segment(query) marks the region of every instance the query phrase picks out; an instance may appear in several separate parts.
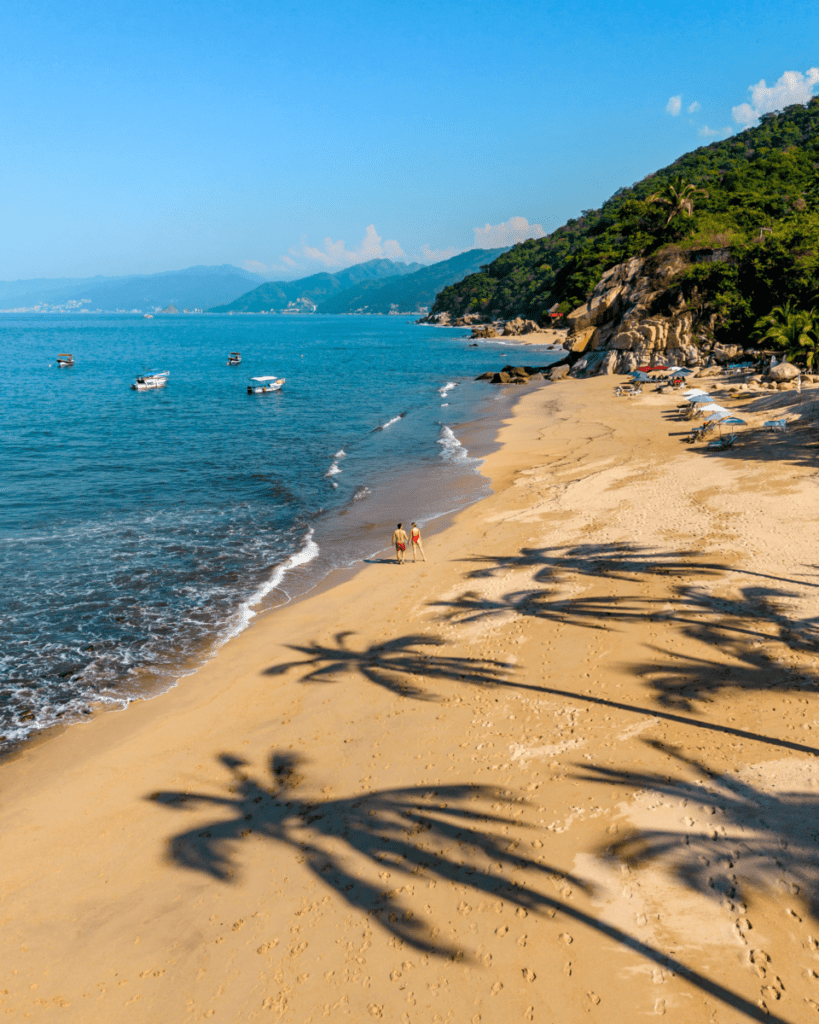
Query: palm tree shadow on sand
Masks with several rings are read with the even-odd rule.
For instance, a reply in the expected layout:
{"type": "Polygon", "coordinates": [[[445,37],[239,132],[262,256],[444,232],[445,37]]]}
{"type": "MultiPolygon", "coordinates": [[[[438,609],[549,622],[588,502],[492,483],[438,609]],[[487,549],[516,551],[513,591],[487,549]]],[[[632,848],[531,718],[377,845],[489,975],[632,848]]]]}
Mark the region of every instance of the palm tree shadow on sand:
{"type": "Polygon", "coordinates": [[[815,566],[806,566],[805,579],[776,578],[706,559],[691,551],[653,551],[628,544],[587,544],[569,548],[524,549],[516,556],[478,559],[483,565],[469,574],[474,579],[489,578],[512,569],[527,570],[534,586],[487,595],[471,589],[450,600],[435,602],[443,621],[465,623],[511,614],[597,631],[613,631],[624,625],[666,620],[679,634],[715,652],[713,658],[652,649],[652,659],[626,666],[637,679],[653,678],[646,685],[658,707],[691,712],[699,702],[709,702],[722,691],[798,691],[819,685],[819,679],[810,667],[798,672],[782,664],[779,652],[769,645],[782,644],[805,659],[819,654],[819,615],[799,615],[792,606],[804,587],[815,588],[815,566]],[[580,576],[608,579],[643,585],[650,577],[669,577],[661,597],[626,591],[620,595],[566,594],[564,585],[580,576]],[[741,586],[733,582],[731,598],[712,591],[709,583],[729,574],[741,578],[741,586]]]}
{"type": "Polygon", "coordinates": [[[348,904],[372,917],[387,931],[418,950],[455,960],[469,959],[469,952],[437,939],[437,929],[423,923],[412,906],[400,900],[395,889],[384,891],[373,881],[357,875],[345,862],[356,860],[361,869],[386,868],[408,880],[438,879],[504,900],[531,913],[552,917],[559,914],[674,972],[705,993],[751,1019],[770,1024],[786,1024],[784,1019],[759,1008],[752,1002],[648,944],[574,906],[539,891],[532,879],[565,879],[581,891],[592,893],[590,884],[517,852],[528,827],[515,817],[498,814],[501,804],[526,805],[525,800],[493,787],[470,784],[389,789],[333,800],[311,800],[299,796],[301,756],[274,751],[269,758],[270,783],[259,781],[246,770],[246,761],[226,753],[218,758],[230,774],[226,795],[164,790],[147,798],[175,811],[210,805],[221,812],[214,820],[173,836],[168,842],[167,857],[174,864],[229,884],[239,879],[238,849],[250,835],[290,848],[312,874],[348,904]],[[523,868],[529,877],[513,876],[523,868]]]}
{"type": "MultiPolygon", "coordinates": [[[[218,759],[230,772],[229,796],[173,791],[156,792],[149,798],[174,809],[189,809],[198,805],[213,805],[225,812],[218,819],[171,838],[167,855],[173,863],[229,883],[236,880],[238,843],[252,835],[289,847],[304,857],[307,869],[354,907],[376,917],[386,929],[421,951],[454,956],[458,951],[431,938],[410,908],[403,905],[394,891],[385,892],[377,885],[353,874],[342,863],[351,853],[360,864],[411,878],[422,876],[451,881],[496,896],[500,895],[523,908],[535,910],[544,903],[536,891],[512,883],[504,874],[524,868],[552,876],[552,869],[516,852],[527,826],[496,811],[503,804],[510,804],[510,797],[495,787],[472,785],[411,787],[383,790],[335,800],[311,801],[297,796],[303,759],[290,753],[273,752],[269,761],[271,781],[266,785],[249,775],[242,759],[224,753],[218,759]],[[512,835],[492,834],[505,827],[512,835]]],[[[569,879],[582,889],[580,879],[569,879]]],[[[526,803],[519,797],[515,801],[520,807],[526,803]]]]}
{"type": "Polygon", "coordinates": [[[501,661],[438,654],[436,650],[446,644],[443,639],[422,634],[411,634],[356,650],[348,642],[355,634],[347,631],[336,633],[334,645],[311,644],[307,645],[289,645],[289,649],[304,655],[301,659],[277,664],[265,670],[266,675],[275,676],[285,674],[293,669],[303,670],[302,682],[333,682],[344,673],[355,672],[376,685],[399,695],[427,701],[441,700],[439,696],[424,689],[416,680],[448,680],[481,687],[491,687],[503,683],[513,669],[511,665],[501,661]]]}
{"type": "MultiPolygon", "coordinates": [[[[781,899],[785,887],[789,900],[801,908],[803,915],[819,920],[819,793],[804,791],[767,792],[736,776],[712,774],[703,764],[660,742],[648,740],[645,744],[666,754],[697,775],[697,782],[662,775],[619,771],[587,765],[575,776],[578,780],[646,790],[688,803],[693,809],[707,806],[702,829],[677,829],[632,830],[599,853],[637,868],[653,863],[664,868],[672,877],[692,891],[716,900],[728,900],[738,913],[743,913],[754,892],[766,891],[781,899]],[[783,884],[784,873],[794,880],[783,884]]],[[[812,759],[802,761],[809,768],[813,763],[812,759]]]]}

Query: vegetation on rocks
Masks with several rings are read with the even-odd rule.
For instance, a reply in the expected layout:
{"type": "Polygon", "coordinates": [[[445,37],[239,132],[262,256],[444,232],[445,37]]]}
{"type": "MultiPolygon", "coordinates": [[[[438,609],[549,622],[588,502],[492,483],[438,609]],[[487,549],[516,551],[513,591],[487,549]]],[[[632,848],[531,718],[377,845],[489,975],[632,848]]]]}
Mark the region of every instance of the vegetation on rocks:
{"type": "Polygon", "coordinates": [[[785,356],[790,361],[804,364],[810,369],[819,363],[819,316],[814,308],[809,311],[794,309],[788,301],[784,306],[777,306],[765,317],[761,318],[758,324],[760,340],[785,350],[785,356]]]}
{"type": "Polygon", "coordinates": [[[763,116],[757,126],[684,155],[672,165],[615,194],[599,210],[587,210],[545,238],[529,240],[512,248],[484,269],[439,293],[431,314],[446,312],[455,317],[478,313],[489,320],[522,316],[544,323],[585,303],[605,271],[634,257],[671,262],[678,268],[667,288],[666,303],[676,310],[689,310],[698,323],[707,323],[709,336],[716,341],[744,344],[764,333],[761,322],[776,306],[804,312],[819,304],[819,97],[808,103],[763,116]]]}

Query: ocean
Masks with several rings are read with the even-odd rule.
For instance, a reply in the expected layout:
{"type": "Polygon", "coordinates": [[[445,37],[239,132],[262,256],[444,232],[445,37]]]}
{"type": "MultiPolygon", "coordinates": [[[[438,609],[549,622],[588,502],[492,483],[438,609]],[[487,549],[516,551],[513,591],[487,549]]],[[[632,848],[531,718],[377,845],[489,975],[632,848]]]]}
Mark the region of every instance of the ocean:
{"type": "Polygon", "coordinates": [[[558,355],[505,341],[471,346],[462,329],[416,326],[403,317],[178,315],[45,316],[7,314],[0,318],[0,349],[4,358],[0,428],[3,486],[0,495],[0,623],[0,750],[50,726],[80,720],[101,705],[119,706],[160,691],[208,659],[225,640],[251,625],[255,615],[308,590],[335,567],[354,564],[386,547],[396,521],[427,523],[482,496],[487,486],[477,470],[506,397],[474,376],[507,363],[543,365],[558,355]],[[160,391],[135,392],[129,384],[146,370],[170,371],[168,386],[160,391]],[[284,375],[287,384],[277,394],[247,395],[249,376],[284,375]],[[55,356],[72,352],[76,365],[58,369],[55,356]],[[229,351],[242,352],[241,366],[226,366],[229,351]]]}

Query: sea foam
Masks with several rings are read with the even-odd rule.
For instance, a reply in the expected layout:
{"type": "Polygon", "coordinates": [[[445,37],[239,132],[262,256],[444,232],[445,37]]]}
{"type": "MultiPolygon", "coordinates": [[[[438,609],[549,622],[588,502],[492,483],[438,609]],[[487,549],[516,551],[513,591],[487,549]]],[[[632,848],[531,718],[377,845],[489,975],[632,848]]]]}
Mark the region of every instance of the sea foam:
{"type": "Polygon", "coordinates": [[[272,591],[280,588],[287,573],[298,566],[306,564],[314,560],[319,555],[319,545],[313,540],[314,530],[310,527],[306,534],[301,549],[290,556],[275,569],[271,577],[256,590],[248,599],[240,605],[232,627],[224,637],[225,640],[237,635],[245,630],[249,625],[251,620],[257,614],[253,609],[272,591]]]}
{"type": "Polygon", "coordinates": [[[468,454],[467,450],[456,437],[451,428],[446,425],[442,425],[437,444],[441,446],[442,450],[442,457],[446,459],[458,459],[465,458],[468,454]]]}

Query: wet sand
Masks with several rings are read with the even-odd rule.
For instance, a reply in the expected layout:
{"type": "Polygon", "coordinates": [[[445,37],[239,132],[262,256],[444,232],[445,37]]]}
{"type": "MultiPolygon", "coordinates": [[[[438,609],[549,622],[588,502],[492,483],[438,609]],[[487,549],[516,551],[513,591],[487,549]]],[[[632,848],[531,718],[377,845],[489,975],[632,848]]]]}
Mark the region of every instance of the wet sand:
{"type": "Polygon", "coordinates": [[[728,453],[681,445],[675,396],[612,397],[611,378],[543,386],[523,396],[484,467],[495,492],[425,541],[427,564],[377,562],[303,600],[271,612],[170,693],[66,730],[1,767],[0,844],[3,868],[0,1009],[12,1019],[117,1022],[386,1020],[398,1022],[631,1021],[661,1015],[695,1024],[811,1020],[819,1008],[819,768],[817,672],[816,430],[810,396],[776,393],[741,401],[748,439],[728,453]],[[785,435],[758,429],[776,409],[794,421],[785,435]]]}

